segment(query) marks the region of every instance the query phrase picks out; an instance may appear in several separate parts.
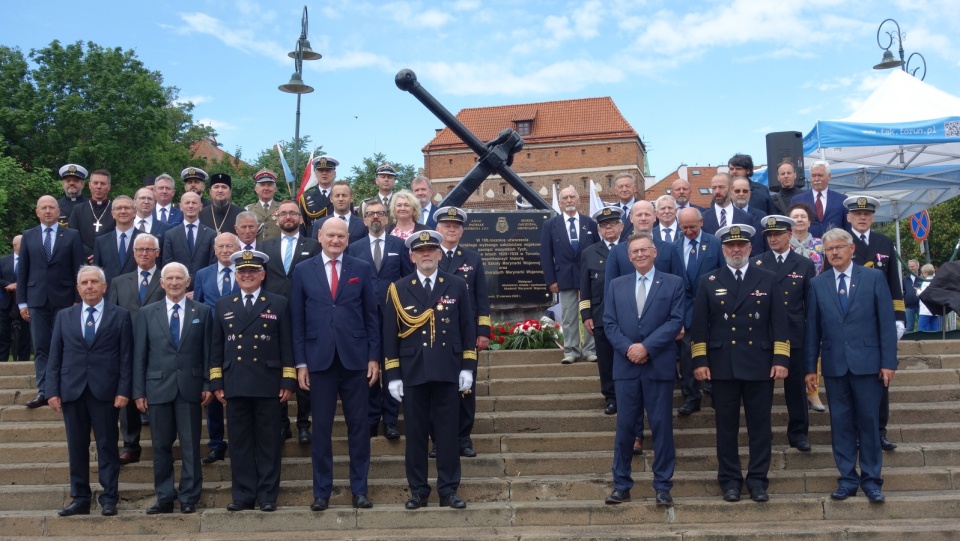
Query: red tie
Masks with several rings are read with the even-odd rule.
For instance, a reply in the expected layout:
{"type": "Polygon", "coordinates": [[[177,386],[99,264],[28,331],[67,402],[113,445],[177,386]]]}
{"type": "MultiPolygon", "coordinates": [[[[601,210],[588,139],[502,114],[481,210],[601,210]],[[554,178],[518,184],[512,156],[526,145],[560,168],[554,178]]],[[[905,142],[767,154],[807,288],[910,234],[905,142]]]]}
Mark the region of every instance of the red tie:
{"type": "Polygon", "coordinates": [[[331,293],[332,297],[335,298],[338,286],[338,276],[336,266],[338,260],[330,260],[331,270],[331,281],[330,285],[331,293]]]}
{"type": "Polygon", "coordinates": [[[818,192],[816,202],[816,212],[818,221],[823,221],[824,211],[822,200],[822,192],[818,192]]]}

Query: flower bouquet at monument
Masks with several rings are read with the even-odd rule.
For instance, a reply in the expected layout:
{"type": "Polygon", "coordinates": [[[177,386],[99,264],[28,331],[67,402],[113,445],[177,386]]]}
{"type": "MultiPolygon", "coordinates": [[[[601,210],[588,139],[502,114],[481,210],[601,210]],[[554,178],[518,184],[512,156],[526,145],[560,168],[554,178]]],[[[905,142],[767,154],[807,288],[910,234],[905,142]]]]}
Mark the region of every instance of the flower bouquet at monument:
{"type": "Polygon", "coordinates": [[[491,329],[489,349],[494,350],[516,350],[549,349],[562,347],[562,332],[559,324],[544,316],[539,321],[530,319],[510,325],[506,324],[496,324],[491,329]]]}

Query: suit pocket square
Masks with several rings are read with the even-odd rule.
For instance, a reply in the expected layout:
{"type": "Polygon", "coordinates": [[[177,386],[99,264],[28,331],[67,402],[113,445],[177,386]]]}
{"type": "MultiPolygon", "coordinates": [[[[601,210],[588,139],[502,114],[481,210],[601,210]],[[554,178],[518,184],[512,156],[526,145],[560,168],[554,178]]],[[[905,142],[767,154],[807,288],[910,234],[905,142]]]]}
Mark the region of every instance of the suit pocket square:
{"type": "Polygon", "coordinates": [[[198,317],[197,319],[193,319],[191,323],[200,323],[200,319],[198,317]]]}
{"type": "Polygon", "coordinates": [[[359,277],[353,277],[348,280],[348,283],[351,284],[359,283],[359,277]]]}

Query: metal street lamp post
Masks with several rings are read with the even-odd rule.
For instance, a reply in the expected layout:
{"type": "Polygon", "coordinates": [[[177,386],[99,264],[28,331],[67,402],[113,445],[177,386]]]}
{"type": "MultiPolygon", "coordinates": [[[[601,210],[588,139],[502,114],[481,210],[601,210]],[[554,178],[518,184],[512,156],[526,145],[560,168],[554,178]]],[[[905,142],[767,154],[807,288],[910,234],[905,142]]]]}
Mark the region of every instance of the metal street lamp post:
{"type": "Polygon", "coordinates": [[[905,59],[904,55],[903,42],[905,35],[901,30],[898,23],[893,18],[888,18],[882,22],[877,32],[877,42],[880,48],[884,50],[881,63],[874,66],[874,69],[880,70],[900,67],[904,71],[915,77],[918,71],[922,70],[920,80],[924,80],[926,73],[926,65],[925,58],[919,53],[915,52],[905,59]],[[884,25],[889,22],[893,23],[896,28],[896,32],[890,31],[884,32],[888,37],[888,42],[885,47],[881,40],[881,33],[884,25]],[[898,45],[899,61],[895,58],[890,50],[894,43],[895,38],[898,45]],[[910,63],[914,57],[918,57],[922,64],[911,70],[910,63]]]}
{"type": "Polygon", "coordinates": [[[292,75],[289,82],[278,87],[281,91],[297,95],[296,117],[293,162],[293,172],[294,178],[288,180],[292,185],[290,189],[292,199],[297,192],[297,182],[299,173],[298,164],[300,141],[300,127],[301,95],[313,92],[314,88],[304,83],[302,76],[303,72],[302,65],[303,60],[316,60],[322,58],[321,54],[313,51],[307,38],[308,26],[308,11],[305,5],[303,11],[300,37],[297,41],[295,49],[287,55],[295,60],[295,71],[292,75]]]}

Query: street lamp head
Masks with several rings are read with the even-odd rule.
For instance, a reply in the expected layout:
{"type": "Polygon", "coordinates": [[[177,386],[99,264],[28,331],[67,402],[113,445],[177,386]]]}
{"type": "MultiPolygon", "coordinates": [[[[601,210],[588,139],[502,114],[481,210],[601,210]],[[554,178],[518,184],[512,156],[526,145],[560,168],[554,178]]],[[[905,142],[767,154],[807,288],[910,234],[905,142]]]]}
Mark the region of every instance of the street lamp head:
{"type": "Polygon", "coordinates": [[[295,72],[291,76],[290,81],[284,85],[280,85],[278,89],[284,92],[296,94],[304,94],[313,92],[315,88],[304,84],[302,77],[299,73],[295,72]]]}
{"type": "Polygon", "coordinates": [[[885,49],[883,55],[881,63],[874,66],[873,69],[880,70],[893,68],[897,68],[904,65],[904,61],[896,59],[893,54],[889,49],[885,49]]]}
{"type": "MultiPolygon", "coordinates": [[[[302,60],[317,60],[322,58],[321,54],[312,50],[309,41],[304,38],[299,41],[299,45],[301,57],[302,60]]],[[[297,50],[288,53],[288,57],[296,59],[297,57],[297,50]]]]}

